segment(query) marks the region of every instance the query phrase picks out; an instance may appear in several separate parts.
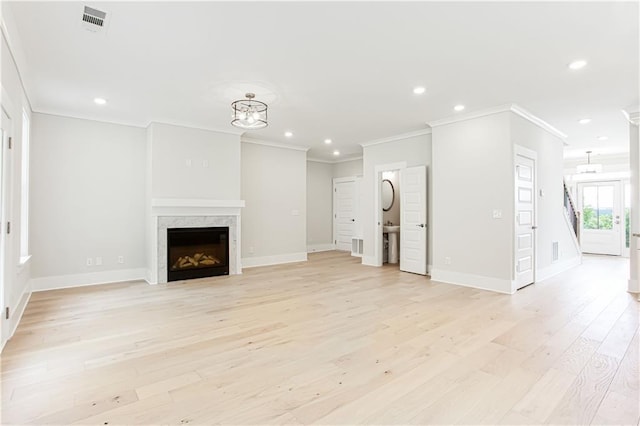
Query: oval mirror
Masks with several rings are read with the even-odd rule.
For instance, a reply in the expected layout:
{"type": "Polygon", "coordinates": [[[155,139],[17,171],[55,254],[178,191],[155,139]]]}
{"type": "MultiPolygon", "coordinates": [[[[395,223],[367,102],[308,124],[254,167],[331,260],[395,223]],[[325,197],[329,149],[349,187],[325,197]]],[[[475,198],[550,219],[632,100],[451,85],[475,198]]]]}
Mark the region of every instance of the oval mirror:
{"type": "Polygon", "coordinates": [[[392,207],[394,202],[395,194],[394,188],[392,182],[385,178],[382,182],[382,186],[381,190],[382,194],[382,205],[383,211],[389,211],[392,207]]]}

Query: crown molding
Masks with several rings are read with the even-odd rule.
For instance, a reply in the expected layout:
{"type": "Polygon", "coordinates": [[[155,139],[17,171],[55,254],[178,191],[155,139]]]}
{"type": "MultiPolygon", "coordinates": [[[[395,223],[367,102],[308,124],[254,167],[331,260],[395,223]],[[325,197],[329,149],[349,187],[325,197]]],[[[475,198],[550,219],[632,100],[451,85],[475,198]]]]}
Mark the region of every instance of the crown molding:
{"type": "Polygon", "coordinates": [[[640,125],[640,107],[631,107],[621,110],[622,113],[625,117],[630,123],[636,125],[640,125]]]}
{"type": "Polygon", "coordinates": [[[426,123],[432,128],[440,126],[487,116],[504,112],[510,112],[514,113],[536,125],[546,131],[562,139],[566,139],[567,135],[549,124],[545,121],[534,115],[525,109],[515,104],[505,104],[494,107],[446,118],[426,123]]]}
{"type": "Polygon", "coordinates": [[[497,106],[493,107],[448,117],[438,120],[432,121],[425,123],[432,128],[455,123],[468,120],[474,119],[486,116],[510,111],[512,104],[504,104],[497,106]]]}
{"type": "Polygon", "coordinates": [[[328,164],[335,164],[353,161],[361,160],[364,158],[361,156],[356,156],[358,157],[353,157],[345,158],[334,160],[330,160],[315,158],[309,157],[308,156],[307,161],[309,161],[328,164]]]}
{"type": "Polygon", "coordinates": [[[0,18],[0,30],[6,42],[10,56],[16,68],[22,92],[30,112],[35,112],[25,85],[24,80],[28,75],[29,70],[26,64],[27,62],[24,56],[20,40],[12,20],[13,16],[8,6],[2,8],[2,15],[0,18]],[[8,26],[6,18],[7,16],[11,18],[9,20],[10,24],[8,26]]]}
{"type": "Polygon", "coordinates": [[[195,126],[191,125],[182,124],[174,122],[164,122],[152,120],[144,127],[147,128],[153,124],[161,124],[191,129],[208,131],[238,136],[242,136],[245,132],[244,130],[226,129],[222,129],[210,127],[195,126]]]}
{"type": "Polygon", "coordinates": [[[386,143],[406,139],[413,137],[430,134],[433,132],[430,128],[426,128],[421,130],[410,132],[405,133],[385,138],[377,139],[365,142],[359,143],[362,147],[366,147],[386,143]]]}
{"type": "Polygon", "coordinates": [[[550,133],[564,140],[567,138],[567,134],[564,133],[554,127],[545,121],[534,115],[525,109],[516,104],[512,104],[510,110],[523,118],[524,118],[535,124],[550,133]]]}
{"type": "Polygon", "coordinates": [[[364,158],[361,156],[356,156],[358,157],[353,157],[337,159],[333,161],[334,165],[336,163],[342,163],[352,161],[362,160],[364,158]]]}
{"type": "Polygon", "coordinates": [[[279,148],[288,149],[306,152],[311,148],[305,146],[301,146],[281,143],[252,138],[246,137],[241,137],[241,142],[246,143],[267,146],[279,148]]]}

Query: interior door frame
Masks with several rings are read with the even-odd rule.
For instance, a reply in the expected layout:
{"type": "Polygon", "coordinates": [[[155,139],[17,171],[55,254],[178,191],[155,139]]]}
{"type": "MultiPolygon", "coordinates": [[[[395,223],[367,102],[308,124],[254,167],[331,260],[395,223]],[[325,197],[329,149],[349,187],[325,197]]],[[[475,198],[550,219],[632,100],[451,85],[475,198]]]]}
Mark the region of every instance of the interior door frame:
{"type": "MultiPolygon", "coordinates": [[[[580,181],[576,183],[576,201],[578,209],[581,214],[579,225],[580,231],[580,236],[584,235],[582,215],[583,207],[583,202],[582,189],[584,185],[615,183],[619,184],[619,202],[617,207],[620,213],[620,236],[618,240],[620,251],[620,255],[613,255],[611,256],[629,257],[630,253],[630,248],[626,250],[625,243],[625,234],[624,230],[625,226],[625,218],[624,211],[625,207],[624,192],[624,184],[630,184],[630,179],[592,179],[588,180],[580,181]]],[[[630,234],[630,240],[632,237],[630,234]]]]}
{"type": "MultiPolygon", "coordinates": [[[[625,179],[621,179],[621,204],[622,202],[621,210],[622,222],[625,227],[623,230],[621,237],[622,251],[622,257],[630,258],[631,241],[633,237],[631,229],[631,224],[629,224],[629,247],[626,246],[626,236],[625,232],[626,228],[626,220],[625,211],[626,207],[625,202],[626,202],[625,195],[625,187],[629,186],[630,195],[629,200],[630,205],[631,203],[631,182],[629,177],[625,179]]],[[[631,210],[629,220],[631,221],[631,210]]],[[[630,211],[632,206],[629,206],[630,211]]]]}
{"type": "MultiPolygon", "coordinates": [[[[337,251],[337,243],[336,245],[337,237],[337,226],[336,217],[337,213],[336,190],[336,184],[351,182],[354,182],[354,186],[357,185],[357,176],[347,176],[349,177],[335,178],[332,179],[332,233],[333,249],[337,251]]],[[[355,223],[354,225],[354,233],[355,231],[355,223]]]]}
{"type": "Polygon", "coordinates": [[[537,265],[538,255],[538,235],[537,230],[538,208],[538,204],[537,200],[539,192],[538,187],[538,169],[537,152],[514,143],[514,151],[512,173],[512,180],[514,187],[514,196],[513,203],[514,213],[511,219],[512,220],[511,227],[513,231],[512,250],[512,290],[515,291],[519,289],[517,283],[517,247],[518,242],[517,240],[518,236],[516,230],[516,215],[518,203],[518,188],[516,184],[517,177],[516,172],[517,156],[521,156],[532,160],[534,164],[533,171],[533,216],[532,220],[533,232],[533,260],[532,264],[533,274],[533,279],[532,284],[536,283],[538,264],[537,265]]]}
{"type": "MultiPolygon", "coordinates": [[[[374,199],[373,231],[374,241],[374,255],[375,263],[373,266],[381,267],[383,263],[383,252],[382,247],[383,231],[382,224],[383,220],[382,215],[382,204],[381,195],[382,173],[386,171],[404,170],[407,166],[406,161],[399,162],[376,165],[374,169],[374,185],[373,189],[374,199]]],[[[402,215],[402,203],[400,206],[400,215],[402,215]]]]}

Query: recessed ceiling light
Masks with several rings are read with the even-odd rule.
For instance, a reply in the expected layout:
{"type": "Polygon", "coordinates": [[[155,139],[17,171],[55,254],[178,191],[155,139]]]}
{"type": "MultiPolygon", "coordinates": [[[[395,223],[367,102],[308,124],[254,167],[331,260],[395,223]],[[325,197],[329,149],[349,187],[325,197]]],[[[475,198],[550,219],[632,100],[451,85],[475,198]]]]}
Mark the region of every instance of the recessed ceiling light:
{"type": "Polygon", "coordinates": [[[332,142],[332,140],[330,139],[325,139],[324,142],[326,144],[331,144],[332,142]]]}
{"type": "Polygon", "coordinates": [[[599,136],[598,135],[597,140],[601,141],[605,141],[609,139],[608,138],[607,136],[599,136]]]}
{"type": "Polygon", "coordinates": [[[461,111],[465,109],[465,106],[463,105],[456,105],[455,107],[454,105],[454,110],[457,111],[461,111]]]}
{"type": "Polygon", "coordinates": [[[107,103],[106,99],[97,97],[98,98],[94,98],[94,102],[99,105],[103,105],[107,103]]]}
{"type": "Polygon", "coordinates": [[[290,131],[286,131],[284,134],[285,137],[289,138],[293,136],[293,133],[290,131]]]}
{"type": "Polygon", "coordinates": [[[414,88],[413,91],[414,94],[421,94],[425,93],[426,89],[425,87],[419,86],[414,88]]]}
{"type": "Polygon", "coordinates": [[[335,156],[339,156],[340,154],[341,153],[337,150],[335,150],[334,152],[333,150],[333,155],[335,156]]]}
{"type": "Polygon", "coordinates": [[[591,122],[591,119],[589,118],[584,118],[577,121],[581,124],[587,124],[591,122]]]}
{"type": "Polygon", "coordinates": [[[571,62],[569,65],[568,65],[570,69],[575,70],[581,69],[587,65],[587,62],[584,60],[579,60],[571,62]]]}

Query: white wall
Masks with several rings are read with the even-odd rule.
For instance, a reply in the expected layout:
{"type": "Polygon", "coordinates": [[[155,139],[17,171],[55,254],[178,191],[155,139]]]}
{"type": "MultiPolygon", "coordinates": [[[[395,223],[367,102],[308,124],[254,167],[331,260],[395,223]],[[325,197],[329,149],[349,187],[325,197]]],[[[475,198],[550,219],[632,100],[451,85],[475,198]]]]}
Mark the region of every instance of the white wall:
{"type": "Polygon", "coordinates": [[[306,260],[307,245],[306,236],[307,201],[306,196],[307,161],[305,151],[270,146],[242,141],[241,148],[242,169],[241,178],[241,195],[246,204],[242,211],[242,267],[306,260]]]}
{"type": "Polygon", "coordinates": [[[240,200],[240,137],[234,134],[211,131],[158,123],[152,123],[148,128],[151,151],[151,198],[179,198],[223,200],[240,200]]]}
{"type": "Polygon", "coordinates": [[[428,197],[427,201],[428,225],[427,235],[428,245],[428,264],[431,264],[432,253],[431,242],[431,229],[432,217],[431,208],[432,204],[431,199],[432,190],[431,167],[432,162],[431,147],[431,133],[404,139],[363,147],[363,154],[362,211],[364,247],[363,264],[375,264],[374,239],[375,226],[374,197],[377,178],[375,174],[375,166],[400,162],[406,162],[407,167],[427,165],[427,185],[428,197]]]}
{"type": "Polygon", "coordinates": [[[362,176],[363,172],[363,160],[361,157],[360,159],[344,161],[333,163],[333,177],[336,178],[358,176],[362,176]]]}
{"type": "MultiPolygon", "coordinates": [[[[26,305],[30,292],[30,261],[18,267],[20,259],[21,199],[21,175],[23,110],[31,118],[31,110],[29,102],[21,84],[19,72],[12,56],[3,30],[0,55],[1,59],[1,84],[2,95],[1,100],[2,108],[11,120],[11,129],[6,129],[12,138],[12,149],[3,151],[7,156],[11,171],[8,201],[9,209],[7,219],[11,221],[12,231],[7,237],[7,248],[4,261],[5,273],[2,278],[4,290],[2,313],[0,340],[0,347],[3,347],[8,338],[12,335],[26,305]],[[10,313],[9,321],[5,320],[4,313],[4,307],[9,307],[10,313]]],[[[6,12],[4,3],[1,11],[6,12]]]]}
{"type": "Polygon", "coordinates": [[[477,286],[510,293],[512,273],[514,213],[513,149],[510,137],[510,112],[495,114],[439,126],[433,128],[433,263],[432,278],[463,284],[467,281],[482,283],[477,286]],[[502,210],[502,219],[493,219],[492,213],[494,209],[502,210]]]}
{"type": "Polygon", "coordinates": [[[308,160],[307,163],[307,184],[306,188],[307,200],[307,252],[327,250],[333,247],[332,226],[332,192],[333,164],[308,160]]]}
{"type": "Polygon", "coordinates": [[[570,229],[565,222],[563,181],[563,141],[557,137],[519,116],[511,113],[511,137],[514,143],[537,152],[537,186],[539,190],[537,196],[537,228],[536,235],[537,253],[536,264],[537,272],[536,277],[537,281],[551,274],[554,267],[552,260],[552,242],[557,241],[559,245],[559,258],[557,263],[562,264],[579,258],[580,254],[573,240],[570,229]],[[540,197],[540,189],[544,195],[540,197]]]}
{"type": "MultiPolygon", "coordinates": [[[[31,209],[32,275],[40,288],[48,288],[50,281],[43,278],[89,274],[118,270],[138,270],[145,267],[144,249],[145,203],[145,130],[141,128],[44,114],[34,113],[31,150],[31,209]],[[102,266],[95,265],[96,256],[102,258],[102,266]],[[86,258],[93,258],[94,266],[87,266],[86,258]],[[123,256],[124,264],[117,263],[118,256],[123,256]]],[[[95,277],[85,276],[86,281],[95,281],[95,277]]]]}

